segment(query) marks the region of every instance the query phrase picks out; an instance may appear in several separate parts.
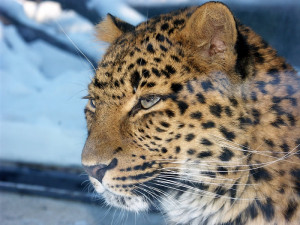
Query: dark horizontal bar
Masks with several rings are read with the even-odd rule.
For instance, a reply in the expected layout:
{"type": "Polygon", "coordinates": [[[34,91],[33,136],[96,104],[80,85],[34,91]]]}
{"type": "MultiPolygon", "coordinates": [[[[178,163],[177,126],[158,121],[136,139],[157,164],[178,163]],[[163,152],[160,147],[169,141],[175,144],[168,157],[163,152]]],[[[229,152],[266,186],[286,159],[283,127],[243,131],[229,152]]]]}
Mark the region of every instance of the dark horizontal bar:
{"type": "MultiPolygon", "coordinates": [[[[28,194],[63,199],[79,201],[89,203],[96,204],[102,207],[108,207],[99,200],[101,198],[98,194],[94,194],[93,188],[88,179],[88,176],[81,167],[71,167],[51,166],[27,163],[9,162],[0,160],[0,190],[15,192],[24,194],[28,194]]],[[[158,212],[154,205],[159,203],[155,203],[150,208],[149,212],[154,213],[158,212]]]]}
{"type": "Polygon", "coordinates": [[[0,190],[11,191],[23,193],[65,199],[76,200],[86,202],[94,202],[95,197],[92,193],[88,192],[88,177],[81,168],[71,167],[66,167],[46,166],[34,164],[18,163],[0,161],[0,190]]]}

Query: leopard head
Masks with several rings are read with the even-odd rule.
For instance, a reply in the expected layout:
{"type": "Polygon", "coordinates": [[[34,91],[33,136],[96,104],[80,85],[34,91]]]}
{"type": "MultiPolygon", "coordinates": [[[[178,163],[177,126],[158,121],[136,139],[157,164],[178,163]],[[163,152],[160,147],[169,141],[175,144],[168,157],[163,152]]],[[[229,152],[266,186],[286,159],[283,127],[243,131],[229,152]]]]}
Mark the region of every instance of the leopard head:
{"type": "MultiPolygon", "coordinates": [[[[221,3],[211,2],[198,7],[192,7],[153,18],[135,27],[111,15],[97,26],[99,40],[111,43],[98,66],[96,73],[89,86],[88,102],[85,111],[87,121],[88,135],[82,154],[82,162],[96,191],[102,195],[108,204],[134,211],[146,211],[156,200],[167,208],[172,199],[184,199],[186,209],[194,204],[192,200],[197,196],[201,199],[199,204],[207,204],[216,198],[220,203],[212,205],[218,211],[228,198],[232,200],[242,195],[248,186],[239,184],[247,184],[250,178],[255,181],[262,181],[251,173],[253,166],[249,168],[249,161],[260,161],[264,156],[249,154],[249,143],[256,143],[277,118],[270,111],[269,103],[259,106],[266,109],[258,110],[258,98],[267,99],[265,86],[258,82],[252,82],[255,73],[254,64],[263,57],[254,47],[250,48],[244,36],[252,32],[238,25],[229,9],[221,3]],[[261,123],[260,133],[252,128],[261,123]],[[188,198],[190,193],[195,194],[188,198]]],[[[272,179],[272,173],[261,168],[258,174],[263,174],[265,179],[272,179]]],[[[210,214],[213,208],[203,207],[202,214],[210,214]]],[[[283,88],[278,88],[276,93],[286,92],[283,88]]],[[[253,191],[244,198],[251,199],[253,191]]],[[[270,86],[275,78],[270,75],[270,86]]],[[[270,54],[271,50],[266,47],[264,51],[270,54]]],[[[257,73],[255,79],[259,79],[261,73],[257,73]]],[[[226,207],[231,208],[230,201],[226,207]]],[[[268,145],[266,141],[262,144],[268,145]]]]}

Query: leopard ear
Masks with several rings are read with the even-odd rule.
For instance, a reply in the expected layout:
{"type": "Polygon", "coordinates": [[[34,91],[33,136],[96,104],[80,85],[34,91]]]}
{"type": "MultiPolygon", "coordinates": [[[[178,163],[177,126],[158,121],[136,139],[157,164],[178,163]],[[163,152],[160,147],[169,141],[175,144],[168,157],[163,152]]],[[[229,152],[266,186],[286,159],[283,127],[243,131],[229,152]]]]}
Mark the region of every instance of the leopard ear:
{"type": "Polygon", "coordinates": [[[234,52],[234,47],[237,40],[237,34],[236,23],[234,18],[230,10],[224,4],[216,2],[210,2],[198,7],[188,20],[184,29],[180,33],[180,41],[185,42],[191,50],[192,49],[199,57],[199,53],[202,59],[203,58],[210,60],[217,60],[219,59],[223,61],[229,57],[230,53],[234,52]]]}
{"type": "Polygon", "coordinates": [[[112,14],[107,14],[107,17],[101,22],[96,26],[97,38],[102,41],[106,42],[111,43],[120,36],[124,33],[132,31],[136,28],[132,25],[123,21],[120,19],[111,15],[112,14]]]}

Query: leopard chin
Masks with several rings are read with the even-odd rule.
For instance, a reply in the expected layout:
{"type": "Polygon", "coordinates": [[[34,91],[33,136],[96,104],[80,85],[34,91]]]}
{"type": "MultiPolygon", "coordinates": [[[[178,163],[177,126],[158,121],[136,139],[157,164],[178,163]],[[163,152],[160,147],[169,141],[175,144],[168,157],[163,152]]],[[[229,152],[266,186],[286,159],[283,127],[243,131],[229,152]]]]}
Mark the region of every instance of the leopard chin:
{"type": "Polygon", "coordinates": [[[149,211],[149,210],[151,206],[150,202],[145,199],[145,197],[141,196],[126,196],[118,194],[115,193],[108,188],[107,188],[100,182],[96,179],[92,177],[89,177],[90,180],[96,192],[103,197],[104,200],[107,205],[116,207],[122,209],[129,210],[127,211],[140,212],[149,211]]]}

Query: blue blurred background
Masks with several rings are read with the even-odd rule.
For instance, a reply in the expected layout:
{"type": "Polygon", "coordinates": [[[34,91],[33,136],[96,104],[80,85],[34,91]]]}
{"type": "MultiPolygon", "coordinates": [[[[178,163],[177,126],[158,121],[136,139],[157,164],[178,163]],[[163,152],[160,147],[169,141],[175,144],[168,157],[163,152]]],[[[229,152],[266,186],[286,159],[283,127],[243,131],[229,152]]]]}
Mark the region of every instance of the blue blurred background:
{"type": "MultiPolygon", "coordinates": [[[[0,139],[0,189],[69,199],[86,200],[90,198],[91,194],[85,190],[85,195],[81,197],[82,182],[88,178],[80,176],[80,155],[86,136],[86,131],[83,111],[86,101],[81,99],[87,92],[87,86],[94,73],[94,69],[108,45],[95,39],[94,32],[94,27],[108,12],[134,25],[156,15],[191,5],[199,5],[207,1],[191,0],[84,0],[0,0],[0,139]]],[[[241,22],[251,27],[276,49],[280,55],[285,57],[289,63],[298,68],[300,67],[299,53],[300,49],[300,2],[296,0],[229,0],[225,2],[241,22]]],[[[7,193],[7,199],[2,198],[0,202],[0,212],[5,212],[6,217],[15,210],[8,207],[1,208],[4,204],[8,205],[11,199],[21,197],[7,193]]],[[[108,212],[107,220],[92,222],[85,218],[82,223],[75,223],[78,219],[65,224],[115,224],[111,220],[114,216],[108,212]]],[[[142,224],[164,224],[163,219],[158,216],[147,221],[142,224]]],[[[36,221],[49,221],[40,224],[56,224],[45,218],[36,221]]],[[[20,220],[16,220],[9,224],[19,224],[20,220]]],[[[127,219],[127,224],[132,224],[134,220],[127,219]]],[[[33,199],[38,202],[35,197],[30,197],[28,203],[33,199]]],[[[24,215],[30,213],[24,210],[24,215]]],[[[19,204],[26,204],[25,200],[19,204]]],[[[89,217],[85,213],[84,218],[89,217]]]]}

